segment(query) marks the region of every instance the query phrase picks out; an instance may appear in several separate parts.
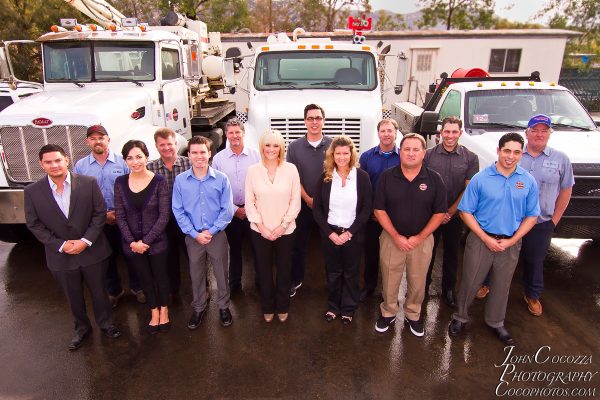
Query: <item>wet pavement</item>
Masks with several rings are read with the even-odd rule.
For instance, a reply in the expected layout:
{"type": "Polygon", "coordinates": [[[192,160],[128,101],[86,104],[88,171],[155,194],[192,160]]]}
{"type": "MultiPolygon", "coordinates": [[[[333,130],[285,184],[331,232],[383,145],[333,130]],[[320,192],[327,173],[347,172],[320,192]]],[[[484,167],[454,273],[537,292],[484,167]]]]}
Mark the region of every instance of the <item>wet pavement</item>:
{"type": "Polygon", "coordinates": [[[357,399],[484,399],[521,394],[531,397],[531,390],[546,389],[544,398],[571,398],[578,394],[600,396],[600,375],[584,374],[600,371],[600,251],[597,245],[578,241],[554,241],[546,265],[546,289],[543,296],[544,314],[538,318],[530,316],[523,301],[519,268],[515,276],[508,305],[506,325],[516,341],[514,349],[507,348],[490,333],[483,321],[483,301],[476,301],[471,310],[472,320],[463,338],[448,338],[447,330],[451,312],[434,291],[439,291],[439,264],[435,269],[431,296],[424,306],[425,338],[414,337],[400,321],[385,334],[377,334],[373,328],[378,315],[378,300],[374,297],[361,304],[352,324],[344,327],[339,320],[329,323],[323,320],[326,303],[325,275],[321,257],[314,239],[308,265],[307,279],[292,301],[288,322],[265,323],[262,319],[257,291],[253,287],[253,273],[244,275],[244,293],[232,299],[233,326],[226,328],[220,326],[217,307],[212,301],[203,323],[195,332],[186,328],[190,312],[189,278],[185,268],[181,299],[171,307],[172,331],[152,337],[144,332],[150,313],[130,295],[122,299],[114,314],[115,322],[124,334],[117,340],[106,339],[97,327],[79,351],[70,354],[66,347],[72,335],[72,322],[64,296],[44,265],[43,250],[39,245],[13,245],[0,242],[0,366],[0,399],[216,399],[220,398],[357,399]],[[554,382],[558,372],[569,374],[554,382]]]}

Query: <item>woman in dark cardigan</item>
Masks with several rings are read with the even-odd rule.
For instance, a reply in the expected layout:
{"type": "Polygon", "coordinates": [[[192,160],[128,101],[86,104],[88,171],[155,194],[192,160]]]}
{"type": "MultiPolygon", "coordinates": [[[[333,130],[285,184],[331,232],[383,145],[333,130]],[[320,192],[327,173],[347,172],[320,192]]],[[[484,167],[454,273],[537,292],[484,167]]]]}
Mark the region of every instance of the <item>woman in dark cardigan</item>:
{"type": "Polygon", "coordinates": [[[332,142],[326,153],[324,164],[324,171],[314,196],[313,214],[321,232],[326,265],[327,279],[329,293],[328,302],[328,309],[324,317],[329,323],[341,315],[342,322],[346,325],[351,322],[359,301],[359,275],[364,229],[372,211],[372,192],[369,176],[365,171],[358,169],[358,157],[354,144],[348,136],[337,136],[332,142]]]}
{"type": "Polygon", "coordinates": [[[170,291],[167,270],[167,237],[165,231],[170,215],[170,198],[168,186],[165,177],[149,171],[146,166],[149,154],[145,144],[137,140],[129,140],[123,147],[122,154],[130,170],[130,174],[118,177],[115,182],[114,198],[117,223],[122,235],[122,245],[124,253],[138,274],[151,311],[151,318],[147,329],[150,334],[170,330],[170,324],[167,305],[170,291]]]}

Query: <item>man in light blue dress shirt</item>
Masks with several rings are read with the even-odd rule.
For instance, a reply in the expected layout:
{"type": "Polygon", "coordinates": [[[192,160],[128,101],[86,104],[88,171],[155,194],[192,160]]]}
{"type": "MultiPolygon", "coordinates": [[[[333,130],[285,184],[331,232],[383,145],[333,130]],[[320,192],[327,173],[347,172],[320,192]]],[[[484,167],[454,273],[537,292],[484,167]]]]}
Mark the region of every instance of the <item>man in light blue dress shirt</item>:
{"type": "MultiPolygon", "coordinates": [[[[244,239],[250,239],[250,225],[245,212],[245,181],[248,168],[261,160],[257,151],[244,145],[244,126],[236,119],[232,119],[227,122],[225,129],[229,146],[222,150],[213,157],[212,166],[213,168],[226,174],[230,182],[233,194],[234,212],[234,217],[225,230],[229,244],[229,256],[230,260],[229,271],[229,282],[231,294],[242,293],[242,251],[244,239]]],[[[255,285],[258,282],[255,275],[255,285]]]]}
{"type": "Polygon", "coordinates": [[[206,277],[209,260],[217,283],[217,304],[220,310],[220,319],[223,326],[231,326],[233,319],[229,309],[230,293],[228,282],[228,242],[224,230],[233,217],[233,206],[231,186],[226,174],[209,167],[211,140],[201,136],[195,136],[188,141],[188,155],[193,167],[176,177],[173,189],[172,205],[173,213],[181,230],[186,236],[185,240],[188,251],[193,300],[191,304],[193,311],[187,327],[192,331],[199,326],[206,311],[206,277]]]}
{"type": "MultiPolygon", "coordinates": [[[[129,173],[129,170],[121,155],[108,150],[110,139],[106,130],[102,125],[93,125],[88,128],[86,142],[92,152],[87,156],[77,161],[74,168],[74,173],[94,177],[98,183],[107,207],[106,221],[104,232],[110,244],[112,250],[107,271],[107,282],[109,298],[113,307],[117,306],[119,299],[125,294],[118,271],[117,259],[121,246],[121,239],[120,232],[116,224],[114,205],[114,184],[117,177],[129,173]]],[[[128,270],[130,290],[136,297],[139,302],[144,303],[145,299],[138,277],[126,261],[128,270]]]]}

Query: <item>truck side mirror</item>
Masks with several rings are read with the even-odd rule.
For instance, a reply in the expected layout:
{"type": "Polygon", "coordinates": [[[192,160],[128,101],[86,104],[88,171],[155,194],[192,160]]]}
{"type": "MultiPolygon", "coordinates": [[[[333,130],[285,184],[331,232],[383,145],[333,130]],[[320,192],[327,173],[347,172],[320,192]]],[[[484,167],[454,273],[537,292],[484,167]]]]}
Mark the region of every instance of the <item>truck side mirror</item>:
{"type": "Polygon", "coordinates": [[[232,47],[228,49],[227,49],[225,53],[225,57],[228,58],[233,58],[234,70],[234,72],[239,73],[241,66],[242,60],[241,55],[241,51],[239,47],[232,47]]]}
{"type": "Polygon", "coordinates": [[[421,118],[420,133],[425,136],[430,135],[436,134],[438,130],[439,118],[439,113],[432,111],[423,111],[421,118]]]}
{"type": "Polygon", "coordinates": [[[396,82],[394,88],[394,92],[397,96],[402,92],[403,88],[406,84],[407,78],[407,74],[408,60],[405,54],[402,51],[397,57],[398,61],[397,68],[396,82]]]}
{"type": "Polygon", "coordinates": [[[223,77],[224,85],[231,90],[231,89],[235,87],[235,81],[234,60],[232,59],[224,59],[223,62],[223,69],[224,73],[223,77]]]}

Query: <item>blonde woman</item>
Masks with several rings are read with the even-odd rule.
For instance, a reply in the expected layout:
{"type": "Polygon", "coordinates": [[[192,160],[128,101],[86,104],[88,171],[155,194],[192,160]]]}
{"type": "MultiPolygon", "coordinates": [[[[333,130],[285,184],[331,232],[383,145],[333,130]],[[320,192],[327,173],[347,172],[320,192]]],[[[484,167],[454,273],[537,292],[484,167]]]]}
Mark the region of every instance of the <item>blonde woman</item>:
{"type": "Polygon", "coordinates": [[[287,319],[290,301],[291,275],[291,253],[294,240],[295,220],[300,210],[301,189],[298,171],[294,165],[284,161],[284,139],[278,131],[272,130],[265,133],[259,140],[259,151],[262,161],[248,168],[245,184],[245,204],[247,217],[251,225],[251,238],[257,261],[257,269],[263,315],[266,322],[271,322],[277,312],[279,320],[284,323],[287,319]],[[273,257],[277,266],[275,283],[273,279],[273,257]]]}
{"type": "Polygon", "coordinates": [[[364,229],[372,211],[372,191],[369,177],[366,172],[358,168],[358,157],[354,144],[348,136],[335,137],[326,153],[323,172],[314,196],[313,214],[322,234],[322,240],[326,266],[327,281],[329,294],[328,301],[328,309],[324,316],[327,322],[331,322],[341,315],[342,322],[346,325],[351,323],[359,301],[359,279],[360,261],[363,248],[364,229]]]}

